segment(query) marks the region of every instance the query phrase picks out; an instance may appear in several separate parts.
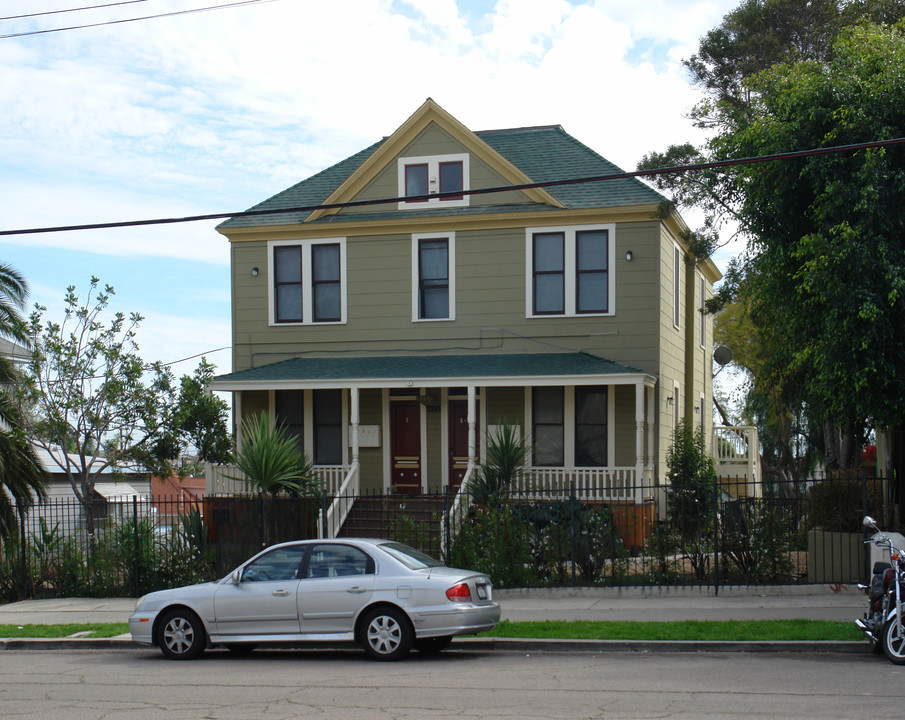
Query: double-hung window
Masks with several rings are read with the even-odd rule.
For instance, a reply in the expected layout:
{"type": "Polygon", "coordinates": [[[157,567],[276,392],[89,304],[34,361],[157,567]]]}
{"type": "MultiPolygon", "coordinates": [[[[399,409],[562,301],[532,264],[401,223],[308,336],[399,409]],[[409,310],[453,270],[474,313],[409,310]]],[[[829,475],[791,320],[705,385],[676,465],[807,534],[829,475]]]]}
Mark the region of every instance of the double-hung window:
{"type": "Polygon", "coordinates": [[[533,464],[539,467],[607,467],[613,438],[609,428],[612,409],[607,385],[532,388],[530,409],[532,434],[533,464]]]}
{"type": "Polygon", "coordinates": [[[449,207],[469,206],[469,197],[461,192],[470,189],[469,180],[469,155],[465,153],[444,155],[409,157],[399,158],[397,162],[398,184],[398,193],[400,197],[413,199],[399,200],[398,209],[425,209],[438,206],[449,207]]]}
{"type": "Polygon", "coordinates": [[[412,290],[413,320],[455,320],[455,233],[414,234],[412,248],[413,286],[412,290]]]}
{"type": "Polygon", "coordinates": [[[533,465],[538,466],[563,467],[564,463],[564,389],[560,387],[537,387],[533,389],[532,398],[533,465]]]}
{"type": "Polygon", "coordinates": [[[313,392],[314,453],[314,464],[319,465],[342,465],[342,391],[338,389],[318,389],[313,392]]]}
{"type": "Polygon", "coordinates": [[[269,243],[270,278],[273,278],[270,296],[270,316],[272,324],[304,324],[345,322],[346,317],[345,286],[346,265],[345,256],[345,238],[324,239],[297,241],[276,241],[269,243]]]}
{"type": "Polygon", "coordinates": [[[614,225],[578,226],[562,228],[528,228],[526,238],[527,276],[526,283],[528,290],[526,310],[528,317],[552,316],[607,315],[614,313],[614,285],[611,271],[614,261],[614,225]]]}

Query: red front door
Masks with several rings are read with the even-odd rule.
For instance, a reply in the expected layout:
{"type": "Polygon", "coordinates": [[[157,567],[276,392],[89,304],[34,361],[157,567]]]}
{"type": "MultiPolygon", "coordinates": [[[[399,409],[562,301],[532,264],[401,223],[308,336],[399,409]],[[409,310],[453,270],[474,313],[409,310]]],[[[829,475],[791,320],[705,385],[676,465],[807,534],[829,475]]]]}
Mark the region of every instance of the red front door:
{"type": "Polygon", "coordinates": [[[422,492],[421,453],[420,404],[416,401],[403,400],[391,402],[391,459],[392,463],[391,478],[392,489],[397,493],[416,494],[422,492]]]}
{"type": "MultiPolygon", "coordinates": [[[[467,400],[451,399],[449,403],[449,485],[454,491],[459,488],[467,470],[469,457],[468,446],[468,413],[467,400]]],[[[477,443],[479,435],[476,423],[475,439],[477,443]]]]}

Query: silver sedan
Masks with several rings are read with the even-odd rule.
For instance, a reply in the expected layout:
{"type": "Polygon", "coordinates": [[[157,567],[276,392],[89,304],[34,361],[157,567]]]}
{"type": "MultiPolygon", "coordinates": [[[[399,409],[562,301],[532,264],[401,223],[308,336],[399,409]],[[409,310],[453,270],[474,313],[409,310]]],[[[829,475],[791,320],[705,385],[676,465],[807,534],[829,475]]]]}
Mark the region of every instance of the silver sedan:
{"type": "Polygon", "coordinates": [[[490,578],[480,573],[447,567],[405,544],[364,538],[289,542],[267,548],[219,581],[150,593],[140,599],[129,621],[133,642],[157,646],[171,659],[196,659],[207,647],[222,646],[241,652],[262,644],[323,642],[360,644],[371,657],[380,660],[397,660],[414,648],[424,653],[435,653],[447,646],[454,636],[473,634],[489,630],[499,623],[501,606],[493,600],[490,578]]]}

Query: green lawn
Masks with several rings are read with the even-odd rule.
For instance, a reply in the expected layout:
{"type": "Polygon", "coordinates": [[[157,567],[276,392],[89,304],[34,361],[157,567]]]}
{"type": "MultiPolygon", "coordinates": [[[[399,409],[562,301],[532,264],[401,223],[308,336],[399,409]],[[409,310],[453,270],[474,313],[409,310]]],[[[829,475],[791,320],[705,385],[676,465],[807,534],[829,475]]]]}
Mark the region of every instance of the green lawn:
{"type": "MultiPolygon", "coordinates": [[[[798,620],[639,622],[617,621],[567,621],[511,622],[507,620],[481,637],[567,639],[661,640],[762,641],[857,641],[863,636],[851,622],[798,620]]],[[[106,638],[129,632],[126,623],[104,624],[34,625],[0,625],[0,638],[61,638],[87,632],[83,637],[106,638]]]]}
{"type": "Polygon", "coordinates": [[[63,638],[78,634],[85,637],[94,638],[107,638],[130,632],[127,623],[104,623],[102,624],[71,624],[49,625],[39,624],[21,625],[0,625],[0,637],[5,638],[63,638]]]}
{"type": "Polygon", "coordinates": [[[797,641],[837,641],[858,640],[863,636],[852,622],[800,620],[720,621],[633,622],[629,621],[568,621],[512,622],[505,620],[496,628],[483,636],[513,638],[579,639],[646,640],[797,641]]]}

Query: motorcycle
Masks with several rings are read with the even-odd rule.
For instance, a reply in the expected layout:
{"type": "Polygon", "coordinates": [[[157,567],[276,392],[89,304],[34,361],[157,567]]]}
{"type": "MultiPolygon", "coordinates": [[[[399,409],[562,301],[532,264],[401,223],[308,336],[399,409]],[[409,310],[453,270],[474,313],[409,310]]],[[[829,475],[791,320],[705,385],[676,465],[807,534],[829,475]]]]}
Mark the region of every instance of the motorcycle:
{"type": "Polygon", "coordinates": [[[865,541],[883,549],[888,553],[890,562],[875,561],[872,571],[872,576],[868,585],[858,583],[858,587],[867,593],[869,606],[863,618],[855,620],[855,624],[870,640],[875,653],[884,653],[891,662],[898,665],[905,664],[905,615],[903,615],[903,603],[905,603],[905,551],[896,548],[889,537],[880,532],[875,520],[867,515],[863,521],[864,527],[876,532],[869,540],[865,541]]]}

